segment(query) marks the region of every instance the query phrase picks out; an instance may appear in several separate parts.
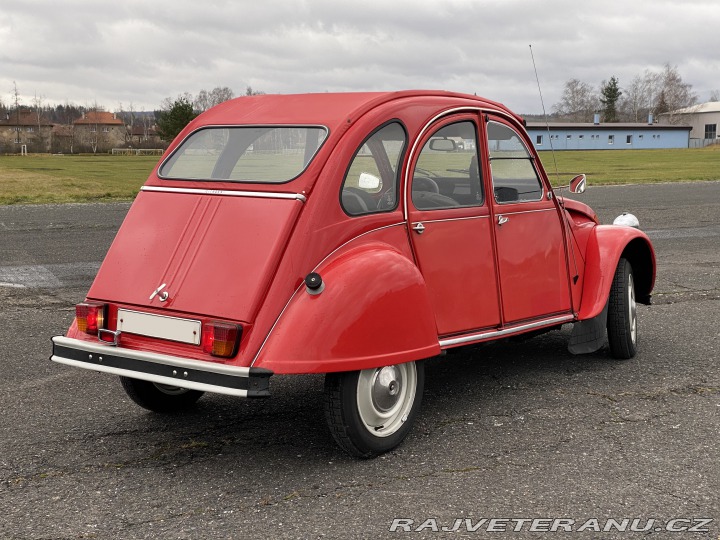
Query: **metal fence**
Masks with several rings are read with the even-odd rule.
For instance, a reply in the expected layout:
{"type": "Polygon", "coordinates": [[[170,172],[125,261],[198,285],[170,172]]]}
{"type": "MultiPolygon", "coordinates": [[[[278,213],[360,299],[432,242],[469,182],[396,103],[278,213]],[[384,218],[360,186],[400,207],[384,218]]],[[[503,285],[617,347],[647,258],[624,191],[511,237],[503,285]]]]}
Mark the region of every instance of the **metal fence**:
{"type": "Polygon", "coordinates": [[[114,148],[109,152],[113,155],[127,155],[129,156],[134,155],[138,156],[143,155],[162,155],[164,151],[163,149],[145,149],[123,148],[114,148]]]}

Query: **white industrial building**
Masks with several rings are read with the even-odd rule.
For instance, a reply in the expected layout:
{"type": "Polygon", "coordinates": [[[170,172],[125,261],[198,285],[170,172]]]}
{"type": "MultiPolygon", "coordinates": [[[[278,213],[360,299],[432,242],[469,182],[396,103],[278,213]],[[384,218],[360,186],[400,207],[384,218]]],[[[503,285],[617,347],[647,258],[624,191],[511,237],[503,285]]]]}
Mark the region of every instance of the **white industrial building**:
{"type": "Polygon", "coordinates": [[[710,144],[720,143],[720,130],[717,129],[720,122],[720,102],[715,101],[701,104],[658,115],[659,124],[683,124],[691,126],[690,137],[690,147],[699,147],[706,146],[710,144]]]}

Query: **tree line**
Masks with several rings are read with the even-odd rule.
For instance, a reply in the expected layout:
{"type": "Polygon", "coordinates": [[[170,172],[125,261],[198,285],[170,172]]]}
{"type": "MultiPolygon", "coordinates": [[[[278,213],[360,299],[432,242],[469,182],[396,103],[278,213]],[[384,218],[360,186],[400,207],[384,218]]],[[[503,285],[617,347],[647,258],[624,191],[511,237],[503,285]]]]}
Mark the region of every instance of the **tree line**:
{"type": "MultiPolygon", "coordinates": [[[[122,120],[130,140],[135,129],[155,130],[162,139],[169,142],[194,118],[209,108],[236,97],[234,91],[228,87],[216,87],[210,90],[202,89],[194,96],[187,92],[175,98],[165,98],[161,103],[159,108],[152,111],[138,111],[132,103],[125,105],[119,103],[115,113],[116,117],[122,120]]],[[[79,105],[69,102],[53,105],[46,103],[42,97],[35,96],[29,104],[22,103],[17,85],[14,83],[10,101],[7,105],[0,99],[0,119],[10,123],[21,116],[26,119],[28,112],[32,113],[33,122],[39,125],[65,125],[70,126],[90,112],[105,110],[96,103],[89,105],[79,105]]],[[[256,95],[265,93],[247,86],[244,96],[256,95]]]]}
{"type": "MultiPolygon", "coordinates": [[[[698,103],[698,95],[692,91],[692,85],[684,82],[677,68],[666,63],[662,69],[658,71],[648,69],[637,75],[625,86],[621,86],[618,78],[614,76],[602,81],[598,88],[590,84],[574,78],[566,81],[560,101],[553,106],[553,118],[560,121],[590,122],[596,113],[600,113],[602,122],[642,122],[647,120],[651,113],[656,119],[659,114],[668,113],[670,122],[674,122],[673,111],[693,106],[698,103]]],[[[712,93],[710,101],[720,101],[720,90],[712,93]]]]}

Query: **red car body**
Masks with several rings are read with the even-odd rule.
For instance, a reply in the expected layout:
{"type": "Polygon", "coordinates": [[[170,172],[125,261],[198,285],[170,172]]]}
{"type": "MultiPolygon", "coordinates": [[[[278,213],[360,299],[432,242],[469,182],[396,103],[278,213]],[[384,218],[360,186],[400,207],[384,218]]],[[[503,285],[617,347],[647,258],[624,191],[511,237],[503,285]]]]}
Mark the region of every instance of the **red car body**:
{"type": "MultiPolygon", "coordinates": [[[[648,237],[636,228],[599,224],[594,212],[582,203],[556,197],[519,117],[498,103],[474,96],[432,91],[254,96],[231,100],[200,115],[176,138],[135,199],[86,297],[99,322],[94,334],[79,330],[77,319],[64,337],[54,337],[53,361],[121,375],[125,381],[144,381],[162,390],[209,391],[241,396],[268,396],[270,374],[339,373],[330,385],[329,410],[344,411],[331,427],[342,447],[356,455],[371,456],[394,447],[405,435],[420,399],[417,394],[392,433],[382,434],[382,421],[357,440],[342,444],[353,404],[338,405],[346,373],[374,373],[368,392],[381,404],[377,411],[397,405],[391,397],[410,383],[392,377],[415,376],[415,391],[422,390],[422,374],[382,370],[386,366],[414,365],[447,349],[582,321],[597,336],[580,340],[592,351],[603,345],[611,289],[622,260],[629,264],[631,307],[623,308],[635,326],[634,301],[649,303],[655,277],[654,251],[648,237]],[[223,163],[231,145],[243,148],[239,159],[262,159],[263,147],[276,156],[304,154],[297,171],[260,181],[223,163]],[[197,161],[210,173],[191,172],[197,161]],[[250,129],[261,135],[248,144],[250,129]],[[217,355],[212,343],[226,347],[217,355]]],[[[147,409],[164,410],[164,405],[154,406],[133,388],[128,393],[147,409]]]]}

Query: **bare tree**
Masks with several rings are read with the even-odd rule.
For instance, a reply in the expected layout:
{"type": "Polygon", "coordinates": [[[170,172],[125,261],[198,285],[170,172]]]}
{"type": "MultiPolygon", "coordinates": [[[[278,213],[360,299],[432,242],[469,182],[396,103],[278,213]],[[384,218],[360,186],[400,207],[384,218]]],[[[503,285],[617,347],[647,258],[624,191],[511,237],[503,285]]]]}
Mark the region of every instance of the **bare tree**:
{"type": "Polygon", "coordinates": [[[44,113],[43,100],[43,96],[38,96],[36,92],[33,99],[33,116],[35,120],[37,131],[34,137],[35,141],[35,151],[39,152],[43,152],[47,151],[47,142],[43,130],[43,122],[46,121],[44,113]]]}
{"type": "Polygon", "coordinates": [[[119,102],[117,111],[116,112],[116,116],[122,120],[124,125],[124,139],[126,144],[131,144],[133,139],[133,130],[136,120],[136,116],[133,103],[131,101],[128,107],[128,111],[124,110],[122,102],[119,102]]]}
{"type": "MultiPolygon", "coordinates": [[[[711,91],[709,101],[712,102],[716,102],[720,101],[720,90],[716,89],[711,91]]],[[[1,105],[0,103],[0,107],[1,109],[1,105]]]]}
{"type": "MultiPolygon", "coordinates": [[[[621,103],[622,117],[627,120],[639,122],[648,117],[651,113],[655,115],[668,113],[694,105],[697,101],[697,96],[692,90],[692,85],[684,83],[676,67],[665,64],[662,71],[653,71],[646,69],[643,73],[636,76],[628,87],[623,89],[624,98],[621,103]]],[[[672,122],[676,119],[671,113],[668,120],[672,122]]]]}
{"type": "Polygon", "coordinates": [[[12,94],[15,105],[16,126],[15,127],[15,144],[21,144],[20,119],[20,106],[19,93],[16,82],[13,80],[13,89],[12,94]]]}
{"type": "Polygon", "coordinates": [[[643,73],[635,76],[629,86],[623,89],[624,100],[623,98],[620,106],[622,118],[630,121],[639,122],[645,119],[653,111],[660,92],[661,82],[661,75],[646,69],[643,73]]]}
{"type": "Polygon", "coordinates": [[[553,109],[556,114],[566,120],[575,121],[589,121],[592,117],[593,113],[599,108],[599,101],[594,89],[592,86],[577,79],[571,79],[566,82],[561,101],[553,106],[553,109]]]}
{"type": "Polygon", "coordinates": [[[246,96],[263,95],[266,93],[263,91],[259,91],[253,90],[252,86],[247,86],[246,91],[246,96]]]}
{"type": "Polygon", "coordinates": [[[660,103],[655,105],[659,112],[666,112],[670,113],[669,118],[670,123],[674,123],[677,119],[673,112],[685,108],[693,106],[697,103],[697,96],[692,90],[692,85],[684,83],[678,71],[677,66],[671,67],[667,62],[661,74],[662,85],[660,95],[663,101],[662,104],[666,105],[668,111],[660,111],[660,103]]]}
{"type": "Polygon", "coordinates": [[[234,93],[232,89],[228,87],[216,87],[209,92],[202,88],[193,102],[196,111],[203,112],[219,104],[234,98],[234,93]]]}

